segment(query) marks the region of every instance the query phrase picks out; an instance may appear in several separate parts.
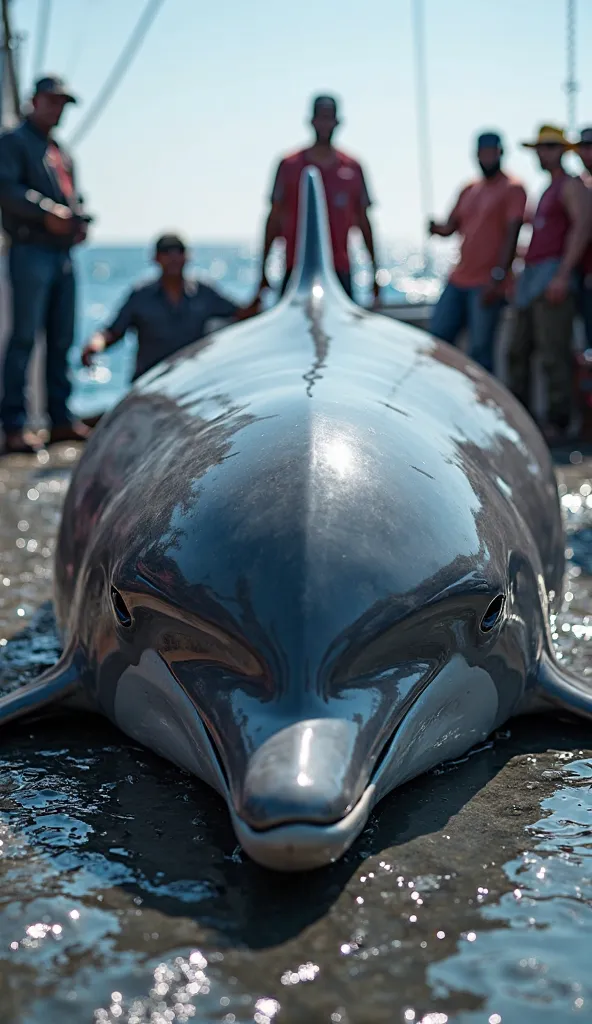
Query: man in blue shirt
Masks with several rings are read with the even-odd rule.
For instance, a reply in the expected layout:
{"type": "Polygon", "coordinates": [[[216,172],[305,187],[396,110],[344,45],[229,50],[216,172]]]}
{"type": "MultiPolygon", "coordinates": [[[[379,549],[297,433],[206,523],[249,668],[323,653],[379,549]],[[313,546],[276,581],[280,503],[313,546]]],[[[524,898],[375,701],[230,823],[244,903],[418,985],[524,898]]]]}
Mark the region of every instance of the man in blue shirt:
{"type": "Polygon", "coordinates": [[[33,452],[40,447],[39,439],[26,431],[27,414],[25,400],[27,368],[38,331],[45,330],[46,360],[47,411],[51,425],[50,442],[84,439],[89,432],[83,423],[72,421],[68,408],[71,385],[68,374],[68,353],[74,340],[75,284],[71,254],[72,247],[84,240],[90,218],[85,214],[76,183],[72,158],[52,137],[67,104],[77,102],[59,77],[46,75],[36,83],[30,115],[16,128],[0,136],[0,203],[4,231],[10,241],[9,269],[12,297],[12,332],[4,357],[0,419],[4,431],[6,452],[33,452]]]}
{"type": "Polygon", "coordinates": [[[136,331],[138,343],[134,380],[166,357],[203,337],[209,321],[216,318],[241,319],[258,311],[257,305],[243,309],[206,284],[186,278],[184,271],[187,259],[185,242],[176,235],[164,235],[156,241],[154,257],[162,272],[158,280],[134,288],[108,328],[94,335],[86,346],[82,354],[82,363],[89,367],[94,356],[119,341],[130,328],[136,331]]]}

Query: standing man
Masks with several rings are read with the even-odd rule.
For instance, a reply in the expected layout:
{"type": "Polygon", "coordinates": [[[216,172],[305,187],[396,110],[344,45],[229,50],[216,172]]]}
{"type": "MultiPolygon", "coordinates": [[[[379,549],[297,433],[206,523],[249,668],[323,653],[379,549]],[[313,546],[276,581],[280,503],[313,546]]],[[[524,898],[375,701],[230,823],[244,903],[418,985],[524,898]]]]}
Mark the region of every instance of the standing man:
{"type": "Polygon", "coordinates": [[[37,332],[44,328],[46,336],[46,365],[47,411],[51,423],[50,442],[83,440],[89,431],[82,423],[71,421],[68,405],[71,388],[67,367],[68,353],[74,338],[75,288],[71,249],[86,238],[88,222],[76,187],[72,159],[53,138],[53,131],[59,123],[66,105],[77,101],[57,76],[45,76],[36,83],[30,114],[17,128],[0,136],[0,203],[4,230],[10,241],[9,270],[12,294],[12,332],[4,358],[0,418],[4,431],[6,452],[33,452],[40,447],[39,439],[26,431],[25,385],[28,365],[37,332]]]}
{"type": "Polygon", "coordinates": [[[503,149],[500,136],[492,131],[478,136],[476,156],[482,173],[481,178],[464,186],[446,224],[429,223],[429,234],[446,237],[458,232],[463,238],[459,260],[433,312],[431,334],[451,344],[456,344],[461,331],[467,327],[469,332],[469,355],[491,373],[494,368],[494,340],[499,319],[505,300],[508,281],[526,205],[526,193],[521,183],[505,174],[501,168],[503,149]]]}
{"type": "Polygon", "coordinates": [[[592,126],[582,130],[579,141],[575,147],[584,167],[584,173],[582,179],[588,190],[590,218],[590,234],[589,241],[582,260],[580,284],[581,313],[584,323],[588,348],[592,348],[592,126]]]}
{"type": "Polygon", "coordinates": [[[577,271],[589,238],[590,225],[587,191],[581,179],[570,175],[564,170],[562,162],[565,152],[572,148],[562,129],[547,124],[540,128],[536,141],[522,143],[523,147],[535,150],[542,169],[550,175],[550,184],[540,199],[534,219],[532,236],[525,258],[525,269],[518,282],[515,296],[516,318],[508,352],[509,387],[527,409],[530,405],[531,361],[537,351],[540,355],[548,392],[548,409],[545,433],[550,443],[560,440],[568,429],[572,412],[572,345],[573,325],[576,306],[577,271]]]}
{"type": "Polygon", "coordinates": [[[271,208],[266,222],[261,279],[258,294],[269,286],[265,272],[265,266],[273,241],[281,236],[286,241],[286,270],[281,289],[283,295],[294,266],[297,232],[299,190],[302,171],[309,165],[317,167],[321,174],[326,196],[335,270],[347,294],[352,297],[351,271],[348,250],[349,229],[356,227],[360,229],[371,260],[373,272],[373,293],[376,300],[379,293],[376,277],[376,264],[372,230],[367,213],[371,203],[361,166],[356,160],[335,148],[332,142],[334,134],[339,124],[336,100],[330,96],[317,96],[313,102],[311,123],[315,136],[314,144],[282,159],[277,170],[271,197],[271,208]]]}
{"type": "Polygon", "coordinates": [[[130,328],[137,332],[138,346],[134,380],[171,354],[203,337],[209,320],[216,318],[242,319],[257,311],[254,305],[245,310],[238,306],[209,286],[186,277],[185,270],[187,255],[186,245],[180,237],[171,234],[160,236],[155,245],[154,259],[162,272],[157,280],[137,287],[132,291],[108,328],[95,334],[86,345],[82,354],[83,365],[90,366],[94,356],[119,341],[130,328]]]}

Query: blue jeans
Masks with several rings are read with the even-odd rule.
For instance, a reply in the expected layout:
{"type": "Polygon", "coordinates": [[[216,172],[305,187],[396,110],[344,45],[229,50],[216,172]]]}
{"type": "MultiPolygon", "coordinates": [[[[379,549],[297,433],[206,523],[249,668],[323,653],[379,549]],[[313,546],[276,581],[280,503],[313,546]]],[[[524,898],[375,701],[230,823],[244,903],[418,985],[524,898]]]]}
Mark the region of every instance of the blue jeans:
{"type": "Polygon", "coordinates": [[[464,328],[468,327],[469,337],[469,356],[484,367],[489,372],[493,373],[494,363],[494,342],[500,315],[504,305],[502,300],[488,306],[481,305],[482,287],[462,288],[448,282],[433,311],[430,331],[434,336],[455,346],[459,335],[464,328]]]}
{"type": "Polygon", "coordinates": [[[19,431],[25,426],[27,419],[25,396],[27,369],[37,332],[44,329],[46,336],[46,366],[47,412],[53,426],[66,425],[71,419],[67,404],[71,391],[68,369],[68,353],[74,338],[75,296],[75,281],[70,253],[48,247],[18,243],[11,246],[9,256],[9,270],[12,293],[12,334],[6,350],[3,369],[3,396],[0,405],[0,419],[6,433],[19,431]]]}

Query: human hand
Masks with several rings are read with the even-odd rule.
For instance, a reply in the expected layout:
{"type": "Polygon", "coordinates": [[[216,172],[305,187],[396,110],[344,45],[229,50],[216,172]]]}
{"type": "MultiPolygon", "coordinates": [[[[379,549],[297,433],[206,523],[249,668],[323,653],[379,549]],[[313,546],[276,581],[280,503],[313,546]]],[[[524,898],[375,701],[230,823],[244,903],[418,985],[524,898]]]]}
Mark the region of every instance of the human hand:
{"type": "Polygon", "coordinates": [[[569,291],[569,280],[568,275],[560,271],[556,274],[547,287],[545,292],[545,296],[550,303],[555,304],[559,304],[567,299],[569,291]]]}
{"type": "Polygon", "coordinates": [[[486,286],[485,286],[481,294],[481,304],[487,307],[495,304],[499,302],[503,299],[503,282],[492,282],[486,286]]]}
{"type": "Polygon", "coordinates": [[[51,212],[46,213],[44,219],[45,226],[50,233],[60,236],[71,234],[73,229],[73,215],[71,210],[66,206],[55,203],[51,212]]]}
{"type": "Polygon", "coordinates": [[[81,362],[86,367],[90,367],[95,356],[104,350],[105,345],[102,337],[96,337],[91,338],[84,348],[81,355],[81,362]]]}

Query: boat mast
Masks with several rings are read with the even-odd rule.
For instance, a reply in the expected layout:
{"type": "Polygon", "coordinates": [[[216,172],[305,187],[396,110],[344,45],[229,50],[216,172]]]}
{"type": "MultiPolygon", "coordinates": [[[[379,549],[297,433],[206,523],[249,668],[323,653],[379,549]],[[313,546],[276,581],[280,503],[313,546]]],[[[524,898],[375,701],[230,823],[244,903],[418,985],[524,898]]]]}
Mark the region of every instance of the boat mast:
{"type": "Polygon", "coordinates": [[[2,32],[2,40],[0,54],[0,130],[15,126],[21,118],[21,111],[15,62],[15,53],[18,47],[18,40],[15,44],[15,37],[12,31],[10,12],[10,0],[1,0],[2,32]]]}
{"type": "Polygon", "coordinates": [[[577,128],[576,97],[579,87],[576,76],[576,0],[567,0],[566,23],[566,47],[567,79],[565,83],[565,89],[567,96],[567,127],[570,134],[574,135],[577,128]]]}
{"type": "MultiPolygon", "coordinates": [[[[424,0],[411,0],[414,31],[415,58],[416,98],[418,154],[418,167],[420,183],[420,200],[423,224],[424,240],[428,220],[433,214],[433,184],[431,158],[425,48],[424,0]]],[[[423,245],[424,263],[424,272],[428,270],[429,243],[426,238],[423,245]]]]}

